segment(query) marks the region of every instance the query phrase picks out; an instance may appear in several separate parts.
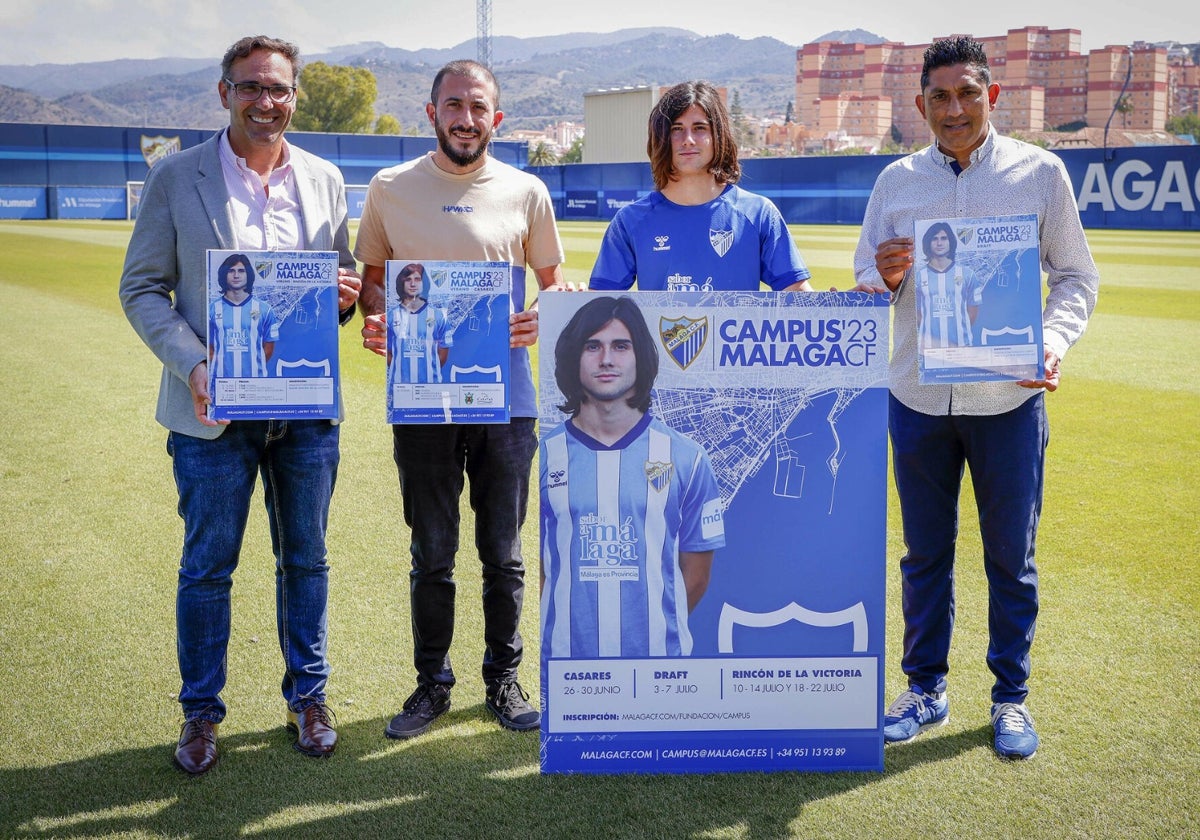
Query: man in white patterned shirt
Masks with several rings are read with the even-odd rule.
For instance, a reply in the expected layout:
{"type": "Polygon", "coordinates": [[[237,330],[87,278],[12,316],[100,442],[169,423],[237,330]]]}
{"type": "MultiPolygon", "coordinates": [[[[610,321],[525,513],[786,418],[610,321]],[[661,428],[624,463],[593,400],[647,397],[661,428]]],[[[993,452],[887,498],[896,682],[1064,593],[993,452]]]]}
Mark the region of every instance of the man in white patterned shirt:
{"type": "Polygon", "coordinates": [[[1044,455],[1049,436],[1043,394],[1058,388],[1061,358],[1084,331],[1097,297],[1099,277],[1085,239],[1069,178],[1059,158],[1037,147],[998,135],[989,122],[1001,88],[992,83],[984,49],[971,38],[957,37],[934,42],[925,53],[917,104],[937,142],[890,165],[879,176],[868,205],[854,260],[859,287],[887,287],[895,301],[889,428],[907,552],[901,562],[905,627],[902,667],[910,686],[885,712],[885,742],[903,742],[949,719],[946,676],[955,609],[953,574],[960,488],[965,465],[969,465],[979,512],[985,570],[989,585],[989,667],[994,675],[992,718],[998,755],[1025,759],[1037,751],[1038,739],[1025,703],[1038,601],[1035,541],[1042,500],[1044,455]],[[918,385],[918,330],[914,288],[914,222],[919,219],[1030,214],[1038,215],[1040,253],[1049,288],[1043,313],[1045,379],[1033,381],[918,385]]]}

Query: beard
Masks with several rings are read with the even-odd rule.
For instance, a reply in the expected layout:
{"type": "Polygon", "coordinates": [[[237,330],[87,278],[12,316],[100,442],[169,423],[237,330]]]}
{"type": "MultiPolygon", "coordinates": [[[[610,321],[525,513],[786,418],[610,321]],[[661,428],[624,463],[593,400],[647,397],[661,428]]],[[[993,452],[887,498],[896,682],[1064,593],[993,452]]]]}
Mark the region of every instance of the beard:
{"type": "Polygon", "coordinates": [[[476,135],[479,141],[479,146],[475,151],[463,152],[453,147],[452,138],[449,133],[439,121],[435,120],[434,125],[440,149],[455,165],[462,167],[468,166],[479,160],[486,152],[492,133],[490,129],[485,132],[480,132],[476,135]]]}

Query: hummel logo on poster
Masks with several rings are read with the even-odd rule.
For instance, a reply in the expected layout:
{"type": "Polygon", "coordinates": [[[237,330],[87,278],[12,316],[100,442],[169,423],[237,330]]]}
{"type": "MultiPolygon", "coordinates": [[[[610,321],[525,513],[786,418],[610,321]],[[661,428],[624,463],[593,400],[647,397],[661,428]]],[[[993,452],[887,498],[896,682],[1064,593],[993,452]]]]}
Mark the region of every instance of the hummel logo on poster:
{"type": "Polygon", "coordinates": [[[659,235],[655,237],[656,245],[653,250],[657,252],[660,251],[667,251],[671,250],[669,243],[669,236],[665,235],[659,235]]]}
{"type": "Polygon", "coordinates": [[[732,245],[734,240],[734,232],[731,230],[721,231],[709,229],[710,243],[718,256],[723,257],[728,251],[732,245]]]}

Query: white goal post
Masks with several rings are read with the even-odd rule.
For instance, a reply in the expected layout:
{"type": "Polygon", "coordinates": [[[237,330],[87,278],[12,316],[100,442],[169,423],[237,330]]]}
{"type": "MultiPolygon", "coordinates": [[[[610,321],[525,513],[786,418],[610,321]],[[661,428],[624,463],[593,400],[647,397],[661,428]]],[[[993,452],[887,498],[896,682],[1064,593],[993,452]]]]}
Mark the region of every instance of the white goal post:
{"type": "Polygon", "coordinates": [[[141,191],[145,182],[140,180],[135,181],[127,181],[125,186],[126,192],[126,219],[129,220],[136,218],[137,205],[140,199],[141,191]]]}

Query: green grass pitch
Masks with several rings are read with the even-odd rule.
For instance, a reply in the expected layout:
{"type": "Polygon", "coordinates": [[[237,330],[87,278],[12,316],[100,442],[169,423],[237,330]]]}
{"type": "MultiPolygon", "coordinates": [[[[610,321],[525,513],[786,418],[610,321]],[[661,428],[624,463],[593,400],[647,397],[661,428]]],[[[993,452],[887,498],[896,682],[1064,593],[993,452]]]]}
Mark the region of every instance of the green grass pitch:
{"type": "MultiPolygon", "coordinates": [[[[479,575],[470,549],[460,555],[458,632],[453,652],[460,681],[450,713],[427,735],[404,744],[385,740],[382,728],[412,688],[407,591],[407,539],[382,405],[383,363],[360,348],[357,324],[341,333],[347,421],[342,430],[342,461],[330,528],[332,705],[339,718],[342,744],[327,762],[304,758],[291,749],[279,692],[280,658],[274,636],[273,567],[263,511],[255,507],[237,575],[221,763],[203,779],[186,779],[169,761],[179,725],[173,603],[181,530],[163,431],[152,419],[160,366],[129,328],[115,295],[130,225],[110,222],[0,222],[0,740],[0,837],[282,837],[743,838],[816,837],[1172,838],[1196,835],[1200,817],[1200,432],[1200,272],[1200,234],[1096,230],[1088,232],[1102,275],[1101,299],[1090,330],[1065,359],[1062,388],[1048,397],[1052,432],[1039,557],[1043,595],[1030,700],[1043,745],[1032,762],[1002,763],[990,751],[985,588],[968,489],[958,564],[958,624],[951,658],[954,700],[950,725],[909,745],[886,749],[884,774],[756,774],[673,777],[541,777],[535,735],[501,731],[483,708],[479,575]]],[[[793,227],[819,288],[849,288],[857,227],[793,227]]],[[[894,498],[890,505],[887,697],[900,690],[899,530],[894,498]]],[[[568,281],[585,282],[604,227],[600,224],[562,223],[568,281]]],[[[536,692],[537,611],[533,585],[526,602],[524,685],[536,692]]],[[[525,555],[536,570],[536,522],[526,527],[525,555]]]]}

